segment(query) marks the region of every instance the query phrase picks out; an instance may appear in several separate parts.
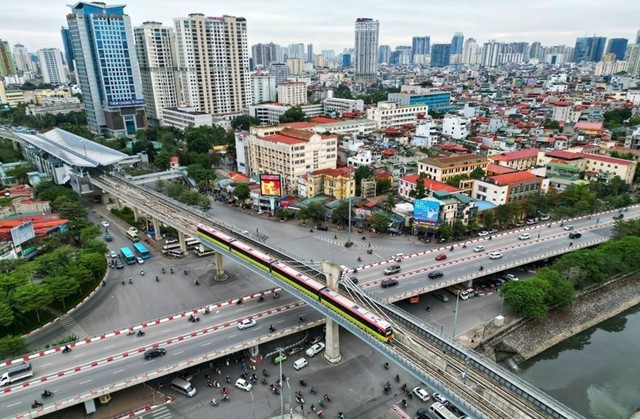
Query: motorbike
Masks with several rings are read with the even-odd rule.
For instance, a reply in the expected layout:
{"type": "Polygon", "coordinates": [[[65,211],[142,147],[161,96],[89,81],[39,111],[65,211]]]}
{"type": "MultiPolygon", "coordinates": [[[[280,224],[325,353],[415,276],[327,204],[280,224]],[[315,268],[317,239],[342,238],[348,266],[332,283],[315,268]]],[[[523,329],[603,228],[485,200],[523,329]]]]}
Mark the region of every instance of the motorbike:
{"type": "Polygon", "coordinates": [[[261,380],[261,384],[266,385],[268,382],[266,378],[262,378],[261,380]]]}
{"type": "Polygon", "coordinates": [[[325,401],[330,402],[331,402],[331,400],[328,395],[329,394],[325,394],[323,398],[324,398],[325,401]]]}
{"type": "Polygon", "coordinates": [[[188,271],[186,270],[184,270],[184,274],[187,275],[188,275],[188,271]]]}
{"type": "Polygon", "coordinates": [[[366,236],[364,236],[360,239],[362,240],[366,240],[366,236]]]}
{"type": "Polygon", "coordinates": [[[257,300],[259,303],[264,301],[264,298],[261,294],[258,298],[258,300],[257,300]]]}
{"type": "Polygon", "coordinates": [[[226,393],[222,395],[221,399],[224,400],[228,400],[226,401],[230,400],[228,393],[226,393]]]}
{"type": "Polygon", "coordinates": [[[170,268],[170,273],[173,274],[174,274],[174,272],[173,268],[170,268]]]}
{"type": "Polygon", "coordinates": [[[165,268],[162,268],[161,270],[164,275],[165,272],[165,268]]]}
{"type": "Polygon", "coordinates": [[[363,259],[359,256],[357,259],[358,262],[361,262],[362,260],[363,259]]]}
{"type": "Polygon", "coordinates": [[[196,286],[199,286],[200,284],[200,283],[197,279],[193,281],[196,286]]]}
{"type": "Polygon", "coordinates": [[[147,333],[141,330],[138,330],[137,334],[136,335],[137,337],[141,337],[145,335],[147,333]]]}
{"type": "Polygon", "coordinates": [[[144,276],[144,271],[141,271],[140,274],[142,276],[144,276]]]}
{"type": "Polygon", "coordinates": [[[264,377],[269,377],[269,374],[267,370],[265,369],[264,368],[263,372],[262,372],[264,377]]]}
{"type": "Polygon", "coordinates": [[[306,381],[304,380],[300,380],[299,382],[301,386],[306,387],[307,385],[306,381]]]}
{"type": "Polygon", "coordinates": [[[204,311],[204,314],[209,314],[210,312],[210,308],[207,306],[204,311]]]}
{"type": "Polygon", "coordinates": [[[296,397],[296,402],[300,404],[304,404],[304,399],[301,397],[296,397]]]}
{"type": "Polygon", "coordinates": [[[132,335],[136,333],[134,331],[133,328],[129,328],[127,332],[127,335],[132,335]]]}
{"type": "Polygon", "coordinates": [[[373,250],[371,249],[367,249],[367,254],[372,254],[373,252],[373,250]]]}
{"type": "Polygon", "coordinates": [[[72,351],[72,350],[68,345],[66,346],[62,349],[62,353],[68,353],[72,351]]]}
{"type": "Polygon", "coordinates": [[[213,406],[218,407],[219,405],[218,401],[214,398],[213,398],[210,403],[213,406]]]}
{"type": "Polygon", "coordinates": [[[273,331],[274,333],[276,329],[271,325],[269,327],[269,332],[273,333],[273,331]]]}
{"type": "Polygon", "coordinates": [[[401,403],[403,408],[407,408],[407,403],[406,399],[402,399],[401,403]]]}
{"type": "Polygon", "coordinates": [[[481,272],[485,269],[484,268],[483,266],[480,266],[479,269],[481,272]]]}
{"type": "Polygon", "coordinates": [[[338,419],[344,419],[344,414],[342,412],[338,412],[338,419]]]}
{"type": "Polygon", "coordinates": [[[43,403],[37,402],[39,401],[34,401],[31,406],[35,409],[36,408],[43,406],[43,403]]]}
{"type": "Polygon", "coordinates": [[[45,391],[41,394],[42,399],[47,398],[53,395],[53,393],[47,390],[43,390],[45,391]]]}
{"type": "Polygon", "coordinates": [[[280,294],[276,292],[273,294],[273,298],[276,299],[278,299],[280,296],[280,294]]]}
{"type": "Polygon", "coordinates": [[[464,245],[461,247],[466,249],[467,247],[467,245],[466,244],[462,244],[464,245]]]}
{"type": "Polygon", "coordinates": [[[384,363],[384,368],[388,370],[389,368],[389,363],[387,362],[384,363]]]}
{"type": "Polygon", "coordinates": [[[310,386],[309,389],[310,393],[315,395],[316,393],[317,395],[317,392],[313,386],[310,386]]]}
{"type": "Polygon", "coordinates": [[[241,298],[239,298],[236,302],[237,305],[241,305],[243,303],[243,299],[241,298]]]}
{"type": "Polygon", "coordinates": [[[450,246],[449,250],[452,251],[454,251],[454,247],[452,246],[450,246]]]}
{"type": "Polygon", "coordinates": [[[160,282],[159,278],[157,275],[155,278],[156,282],[160,282]]]}
{"type": "Polygon", "coordinates": [[[190,315],[189,319],[188,320],[189,322],[193,322],[193,323],[201,321],[200,320],[198,316],[196,316],[190,315]]]}

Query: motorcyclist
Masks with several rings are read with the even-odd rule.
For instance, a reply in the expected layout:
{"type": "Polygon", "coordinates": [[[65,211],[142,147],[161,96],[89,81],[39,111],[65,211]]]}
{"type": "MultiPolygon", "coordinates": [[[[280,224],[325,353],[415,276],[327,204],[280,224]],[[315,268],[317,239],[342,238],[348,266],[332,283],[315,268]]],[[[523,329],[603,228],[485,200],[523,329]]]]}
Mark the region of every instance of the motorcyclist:
{"type": "Polygon", "coordinates": [[[276,331],[275,330],[275,329],[271,324],[269,327],[269,331],[272,332],[276,331]]]}

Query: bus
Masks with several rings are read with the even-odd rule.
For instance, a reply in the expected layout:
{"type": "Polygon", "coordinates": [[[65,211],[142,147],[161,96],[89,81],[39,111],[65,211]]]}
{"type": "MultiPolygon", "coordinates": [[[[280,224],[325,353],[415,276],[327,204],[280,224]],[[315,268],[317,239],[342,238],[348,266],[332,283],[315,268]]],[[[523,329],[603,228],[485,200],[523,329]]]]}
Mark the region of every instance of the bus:
{"type": "Polygon", "coordinates": [[[429,408],[429,414],[432,418],[437,419],[459,419],[456,415],[447,409],[443,404],[437,402],[432,404],[429,408]]]}
{"type": "Polygon", "coordinates": [[[187,249],[193,248],[199,245],[200,245],[200,241],[198,239],[192,238],[189,238],[185,239],[185,244],[187,249]]]}
{"type": "Polygon", "coordinates": [[[132,232],[134,231],[127,230],[126,233],[127,238],[128,238],[134,243],[138,242],[139,240],[137,232],[132,232]]]}
{"type": "Polygon", "coordinates": [[[420,295],[416,295],[409,298],[409,302],[410,304],[414,304],[419,303],[420,299],[420,295]]]}
{"type": "Polygon", "coordinates": [[[142,243],[138,242],[133,244],[134,251],[143,259],[149,259],[150,255],[149,251],[142,243]]]}
{"type": "Polygon", "coordinates": [[[174,243],[172,244],[171,244],[163,246],[162,251],[164,254],[168,254],[166,253],[171,250],[180,249],[180,244],[178,243],[174,243]]]}
{"type": "Polygon", "coordinates": [[[132,251],[127,247],[122,247],[121,249],[120,247],[120,252],[125,262],[129,265],[136,264],[137,262],[136,258],[132,251]]]}

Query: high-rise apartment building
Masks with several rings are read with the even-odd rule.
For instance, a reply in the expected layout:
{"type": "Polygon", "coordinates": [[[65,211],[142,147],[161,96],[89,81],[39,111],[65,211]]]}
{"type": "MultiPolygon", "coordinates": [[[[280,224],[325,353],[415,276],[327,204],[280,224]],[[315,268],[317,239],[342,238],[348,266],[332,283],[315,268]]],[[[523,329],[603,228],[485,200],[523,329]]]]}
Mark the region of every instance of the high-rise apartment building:
{"type": "Polygon", "coordinates": [[[269,67],[269,73],[275,77],[276,84],[282,83],[286,81],[289,75],[289,71],[287,65],[284,63],[272,63],[269,67]]]}
{"type": "Polygon", "coordinates": [[[482,58],[481,65],[489,67],[497,67],[500,63],[499,58],[502,51],[503,44],[498,42],[494,40],[490,40],[490,41],[483,44],[482,58]]]}
{"type": "Polygon", "coordinates": [[[466,64],[477,64],[477,57],[476,59],[477,51],[477,41],[473,38],[468,38],[464,43],[463,53],[462,56],[461,63],[466,64]]]}
{"type": "Polygon", "coordinates": [[[620,61],[624,60],[626,52],[628,41],[626,38],[613,38],[608,41],[606,49],[606,53],[612,53],[615,55],[616,59],[620,61]]]}
{"type": "Polygon", "coordinates": [[[189,107],[193,107],[198,111],[213,114],[222,114],[242,112],[245,107],[250,105],[252,99],[249,66],[249,55],[247,41],[247,26],[245,18],[229,16],[217,17],[206,17],[202,14],[190,14],[189,16],[174,19],[178,60],[181,71],[182,98],[189,107]]]}
{"type": "Polygon", "coordinates": [[[573,61],[577,63],[582,62],[595,62],[600,61],[604,53],[606,41],[606,37],[598,37],[594,36],[592,37],[585,37],[577,38],[574,50],[573,61]]]}
{"type": "Polygon", "coordinates": [[[540,42],[536,41],[531,44],[531,46],[529,52],[529,58],[531,59],[535,59],[539,61],[543,61],[544,57],[544,51],[542,46],[540,42]]]}
{"type": "Polygon", "coordinates": [[[304,82],[286,82],[281,84],[277,85],[277,99],[279,103],[294,106],[299,105],[303,105],[307,103],[307,91],[306,86],[304,82]]]}
{"type": "Polygon", "coordinates": [[[27,49],[24,45],[20,44],[16,44],[13,49],[13,53],[14,59],[16,66],[16,70],[21,73],[35,71],[36,69],[30,57],[29,53],[27,49]]]}
{"type": "Polygon", "coordinates": [[[451,50],[451,55],[458,54],[462,54],[463,52],[463,47],[464,37],[462,33],[460,32],[456,32],[452,38],[450,51],[451,50]]]}
{"type": "Polygon", "coordinates": [[[398,65],[406,65],[410,64],[411,56],[411,46],[397,46],[393,54],[392,63],[398,65]]]}
{"type": "Polygon", "coordinates": [[[61,30],[61,34],[65,55],[65,62],[69,71],[71,72],[75,71],[74,63],[74,59],[70,33],[68,28],[62,27],[61,30]]]}
{"type": "Polygon", "coordinates": [[[630,45],[627,58],[627,71],[630,76],[636,77],[640,77],[640,43],[630,45]]]}
{"type": "Polygon", "coordinates": [[[303,43],[300,43],[296,44],[290,44],[288,47],[288,58],[294,58],[305,59],[305,48],[303,43]]]}
{"type": "Polygon", "coordinates": [[[300,75],[302,74],[303,66],[303,60],[299,58],[288,58],[286,64],[289,70],[289,74],[292,75],[300,75]]]}
{"type": "Polygon", "coordinates": [[[640,30],[638,30],[636,34],[635,44],[640,44],[640,30]]]}
{"type": "Polygon", "coordinates": [[[431,67],[444,67],[450,65],[451,49],[451,44],[435,44],[431,46],[431,67]]]}
{"type": "Polygon", "coordinates": [[[180,103],[179,69],[177,62],[174,33],[171,27],[164,26],[158,22],[144,22],[142,26],[134,28],[134,34],[136,45],[136,51],[140,69],[145,106],[145,112],[148,119],[155,125],[162,125],[162,109],[177,107],[180,103]]]}
{"type": "Polygon", "coordinates": [[[9,43],[0,39],[0,76],[16,75],[16,68],[13,60],[9,43]]]}
{"type": "Polygon", "coordinates": [[[276,93],[276,78],[274,75],[260,74],[255,74],[251,76],[252,86],[252,104],[258,104],[266,102],[275,102],[277,98],[276,93]]]}
{"type": "Polygon", "coordinates": [[[84,2],[80,1],[71,6],[71,13],[66,16],[71,37],[78,81],[82,91],[89,128],[94,133],[114,137],[133,134],[146,126],[146,118],[144,112],[144,101],[139,67],[135,51],[133,32],[130,18],[124,11],[125,5],[117,5],[109,6],[103,3],[84,2]]]}
{"type": "Polygon", "coordinates": [[[412,39],[412,50],[411,63],[421,64],[425,64],[426,60],[426,56],[430,53],[430,36],[414,36],[412,39]]]}
{"type": "Polygon", "coordinates": [[[378,49],[378,64],[390,64],[391,56],[392,51],[389,45],[380,45],[378,49]]]}
{"type": "Polygon", "coordinates": [[[377,76],[377,60],[379,27],[379,21],[368,18],[357,18],[355,25],[355,41],[354,70],[354,77],[356,81],[367,85],[375,83],[377,76]]]}
{"type": "Polygon", "coordinates": [[[252,51],[253,65],[255,69],[258,65],[264,68],[268,67],[272,63],[278,61],[277,54],[277,45],[272,43],[266,44],[259,43],[252,46],[252,51]]]}
{"type": "Polygon", "coordinates": [[[307,44],[306,61],[306,63],[313,63],[314,61],[313,44],[307,44]]]}
{"type": "Polygon", "coordinates": [[[60,50],[56,48],[47,48],[38,50],[39,63],[44,83],[53,84],[60,84],[65,83],[67,79],[62,58],[62,54],[60,50]]]}

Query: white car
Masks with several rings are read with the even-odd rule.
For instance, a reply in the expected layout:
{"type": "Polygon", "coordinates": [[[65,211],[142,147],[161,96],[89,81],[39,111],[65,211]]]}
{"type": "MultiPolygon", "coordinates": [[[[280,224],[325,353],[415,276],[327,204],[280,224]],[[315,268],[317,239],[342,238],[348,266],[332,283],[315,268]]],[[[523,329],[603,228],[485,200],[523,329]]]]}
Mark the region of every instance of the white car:
{"type": "Polygon", "coordinates": [[[479,245],[475,247],[474,248],[474,252],[483,252],[485,250],[484,246],[480,245],[479,245]]]}
{"type": "Polygon", "coordinates": [[[323,350],[325,349],[325,345],[323,342],[319,342],[307,349],[306,354],[307,356],[312,357],[319,353],[323,350]]]}
{"type": "Polygon", "coordinates": [[[257,325],[257,322],[253,319],[244,319],[237,325],[238,329],[242,330],[253,327],[257,325]]]}
{"type": "Polygon", "coordinates": [[[531,237],[529,233],[523,233],[519,235],[519,240],[527,240],[531,238],[529,237],[531,237]]]}
{"type": "Polygon", "coordinates": [[[544,215],[540,217],[541,222],[542,221],[546,221],[551,219],[552,218],[548,215],[544,215]]]}
{"type": "Polygon", "coordinates": [[[143,264],[145,263],[143,258],[141,257],[136,257],[136,260],[138,264],[143,264]]]}
{"type": "Polygon", "coordinates": [[[435,391],[432,395],[433,399],[441,404],[446,406],[448,403],[447,399],[438,393],[436,392],[435,391]]]}
{"type": "Polygon", "coordinates": [[[512,274],[506,274],[504,277],[505,279],[513,281],[518,281],[519,279],[518,277],[512,274]]]}
{"type": "Polygon", "coordinates": [[[251,391],[253,385],[246,380],[242,378],[240,378],[235,382],[235,386],[240,389],[244,390],[248,392],[251,391]]]}
{"type": "Polygon", "coordinates": [[[491,252],[489,255],[492,260],[496,259],[500,259],[503,256],[501,252],[491,252]]]}
{"type": "Polygon", "coordinates": [[[487,231],[480,231],[478,234],[479,237],[484,237],[489,235],[489,232],[487,231]]]}
{"type": "Polygon", "coordinates": [[[117,253],[114,251],[110,251],[110,257],[114,259],[117,258],[117,253]]]}
{"type": "Polygon", "coordinates": [[[131,233],[136,234],[138,233],[138,229],[134,227],[131,227],[128,229],[131,233]]]}
{"type": "Polygon", "coordinates": [[[106,221],[102,221],[101,224],[104,228],[106,228],[110,227],[110,224],[105,220],[106,221]]]}
{"type": "Polygon", "coordinates": [[[568,231],[573,230],[574,226],[573,228],[573,225],[567,225],[563,227],[564,229],[564,230],[568,231]]]}
{"type": "Polygon", "coordinates": [[[430,400],[430,396],[428,392],[422,388],[420,387],[415,387],[412,391],[418,398],[424,402],[426,402],[430,400]]]}

